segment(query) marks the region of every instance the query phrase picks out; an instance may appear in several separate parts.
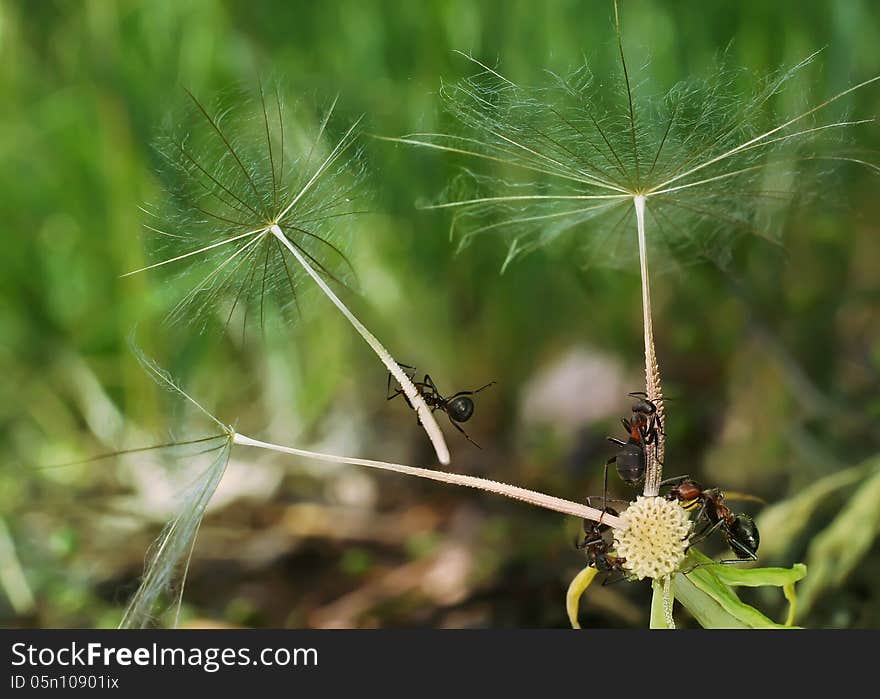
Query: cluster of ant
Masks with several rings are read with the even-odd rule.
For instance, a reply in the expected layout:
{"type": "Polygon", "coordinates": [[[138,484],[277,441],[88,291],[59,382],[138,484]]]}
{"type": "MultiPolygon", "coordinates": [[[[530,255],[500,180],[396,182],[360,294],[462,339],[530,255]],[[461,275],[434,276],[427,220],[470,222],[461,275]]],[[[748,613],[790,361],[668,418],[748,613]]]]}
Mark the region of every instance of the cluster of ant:
{"type": "MultiPolygon", "coordinates": [[[[746,514],[733,512],[726,504],[724,494],[719,488],[706,488],[685,475],[661,481],[660,488],[669,488],[664,497],[678,502],[687,511],[697,510],[694,529],[700,529],[690,538],[689,547],[704,540],[719,531],[736,558],[717,561],[723,564],[753,561],[757,559],[759,533],[754,521],[746,514]]],[[[648,464],[647,447],[658,444],[660,435],[665,435],[657,406],[643,391],[627,394],[636,400],[631,407],[631,417],[620,420],[628,436],[626,441],[608,436],[608,440],[621,449],[604,464],[602,512],[616,516],[620,513],[608,506],[608,467],[614,463],[618,476],[628,485],[636,487],[644,480],[648,464]]],[[[472,396],[493,385],[494,381],[472,391],[461,391],[449,396],[443,396],[429,374],[425,374],[422,381],[415,381],[416,370],[413,366],[401,364],[418,392],[432,412],[440,410],[448,416],[450,423],[472,443],[479,448],[460,425],[472,417],[475,407],[472,396]]],[[[603,523],[599,521],[584,520],[584,540],[576,546],[586,551],[588,562],[601,572],[618,574],[616,578],[608,576],[603,584],[626,578],[625,559],[613,553],[614,545],[609,526],[603,523]]],[[[401,388],[391,390],[392,375],[388,374],[386,390],[388,401],[401,395],[414,408],[401,388]]],[[[586,500],[592,506],[591,497],[586,500]]]]}
{"type": "MultiPolygon", "coordinates": [[[[719,531],[736,558],[717,561],[722,564],[756,561],[760,535],[754,521],[746,514],[733,512],[725,503],[724,493],[719,488],[705,488],[685,474],[662,481],[659,486],[669,488],[664,497],[669,500],[676,501],[687,511],[698,510],[694,522],[696,531],[687,546],[693,546],[719,531]]],[[[644,480],[648,464],[647,449],[649,445],[657,445],[659,436],[665,435],[657,406],[644,392],[635,392],[627,394],[635,399],[631,409],[632,418],[622,418],[622,424],[628,435],[627,441],[608,436],[608,440],[621,449],[605,463],[602,503],[604,513],[617,516],[618,512],[607,505],[607,485],[608,467],[614,463],[619,477],[630,486],[636,487],[644,480]]],[[[589,563],[600,572],[617,573],[617,577],[607,576],[603,584],[627,578],[624,559],[613,554],[614,545],[609,526],[602,523],[601,521],[584,520],[584,540],[575,545],[585,550],[589,563]]],[[[587,503],[592,506],[591,498],[587,497],[587,503]]]]}

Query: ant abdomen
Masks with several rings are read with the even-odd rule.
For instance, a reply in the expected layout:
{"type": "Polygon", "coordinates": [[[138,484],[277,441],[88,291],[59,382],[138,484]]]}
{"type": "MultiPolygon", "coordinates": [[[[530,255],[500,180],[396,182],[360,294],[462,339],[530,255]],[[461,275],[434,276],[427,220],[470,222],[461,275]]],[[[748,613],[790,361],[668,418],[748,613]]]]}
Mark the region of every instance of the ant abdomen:
{"type": "Polygon", "coordinates": [[[615,464],[619,477],[626,483],[633,486],[637,485],[644,479],[646,464],[645,454],[641,445],[634,443],[627,443],[622,447],[621,451],[617,454],[615,464]]]}
{"type": "Polygon", "coordinates": [[[474,412],[474,404],[473,400],[465,396],[460,396],[450,401],[447,406],[449,417],[457,422],[466,422],[471,418],[474,412]]]}
{"type": "Polygon", "coordinates": [[[738,559],[755,559],[760,541],[758,529],[755,523],[748,515],[738,514],[733,517],[733,522],[729,524],[727,534],[728,543],[738,559]]]}

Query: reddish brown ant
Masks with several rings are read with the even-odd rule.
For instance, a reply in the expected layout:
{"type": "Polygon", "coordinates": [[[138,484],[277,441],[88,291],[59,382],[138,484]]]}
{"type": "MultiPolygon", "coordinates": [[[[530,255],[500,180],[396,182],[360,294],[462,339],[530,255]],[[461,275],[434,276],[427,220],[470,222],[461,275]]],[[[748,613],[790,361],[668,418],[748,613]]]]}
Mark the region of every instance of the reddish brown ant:
{"type": "Polygon", "coordinates": [[[609,436],[608,441],[620,447],[620,451],[606,462],[604,473],[604,492],[607,492],[607,478],[608,466],[614,462],[619,477],[627,484],[636,487],[645,477],[647,466],[646,446],[657,443],[660,435],[664,434],[657,407],[643,392],[634,392],[627,394],[637,399],[631,409],[632,419],[622,418],[621,422],[629,437],[626,442],[609,436]]]}
{"type": "Polygon", "coordinates": [[[695,521],[706,521],[706,527],[691,541],[690,546],[703,540],[719,529],[736,558],[718,561],[723,564],[757,560],[757,552],[760,540],[758,529],[751,517],[741,513],[733,513],[724,502],[724,494],[719,488],[705,488],[686,475],[661,481],[661,486],[673,485],[666,497],[671,500],[677,500],[685,510],[691,511],[700,508],[695,521]]]}

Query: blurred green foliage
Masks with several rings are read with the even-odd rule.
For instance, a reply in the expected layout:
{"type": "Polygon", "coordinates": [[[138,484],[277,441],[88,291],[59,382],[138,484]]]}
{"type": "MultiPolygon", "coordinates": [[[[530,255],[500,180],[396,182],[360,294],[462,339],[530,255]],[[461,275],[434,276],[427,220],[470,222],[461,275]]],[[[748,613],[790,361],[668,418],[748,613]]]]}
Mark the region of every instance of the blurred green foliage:
{"type": "MultiPolygon", "coordinates": [[[[148,262],[141,239],[141,204],[157,197],[155,138],[190,90],[208,99],[231,86],[273,76],[316,104],[338,93],[341,116],[366,115],[369,132],[392,135],[452,127],[435,94],[441,83],[473,72],[456,49],[500,65],[515,81],[540,82],[544,68],[566,71],[587,56],[599,76],[617,69],[610,3],[600,2],[209,2],[5,2],[0,4],[0,415],[0,624],[44,626],[115,626],[142,569],[144,554],[174,505],[174,488],[155,494],[149,488],[176,475],[174,463],[143,459],[40,470],[41,466],[209,430],[146,377],[125,342],[135,324],[138,343],[216,414],[250,434],[301,447],[317,445],[367,457],[430,465],[431,450],[405,404],[384,402],[385,371],[324,298],[314,294],[301,322],[283,331],[222,334],[162,324],[162,315],[182,291],[161,275],[119,276],[148,262]]],[[[609,455],[605,439],[628,409],[624,393],[640,387],[642,327],[637,271],[582,270],[559,248],[538,252],[498,275],[506,247],[487,235],[456,256],[448,239],[449,215],[415,208],[442,190],[461,164],[454,159],[364,138],[374,201],[355,225],[351,256],[360,278],[360,294],[346,299],[400,361],[428,370],[442,389],[457,390],[495,379],[499,385],[481,396],[469,431],[485,448],[479,452],[449,428],[454,468],[574,499],[601,492],[601,465],[609,455]],[[619,376],[619,402],[573,427],[529,409],[537,376],[576,349],[619,376]]],[[[837,189],[810,209],[789,212],[783,255],[744,246],[730,278],[705,265],[655,279],[654,327],[669,403],[666,469],[780,504],[841,469],[860,465],[880,450],[880,284],[878,176],[849,166],[840,170],[837,189]]],[[[583,562],[572,544],[580,523],[480,494],[238,451],[199,538],[184,599],[184,619],[194,624],[566,627],[565,587],[583,562]]],[[[625,0],[621,13],[628,56],[660,91],[703,70],[729,43],[732,62],[762,75],[825,46],[811,92],[825,97],[880,72],[880,10],[868,0],[836,3],[625,0]]],[[[846,576],[827,575],[824,589],[811,588],[803,626],[880,627],[880,545],[864,531],[846,576]]],[[[842,543],[827,538],[860,481],[857,476],[810,505],[810,519],[784,539],[762,528],[769,566],[787,565],[842,543]]],[[[633,584],[598,588],[580,617],[586,626],[647,626],[651,587],[633,584]]],[[[880,112],[880,90],[872,87],[846,101],[850,113],[864,119],[880,112]]],[[[878,149],[880,129],[868,124],[854,134],[861,148],[878,149]]],[[[875,511],[851,526],[879,527],[875,511]]]]}

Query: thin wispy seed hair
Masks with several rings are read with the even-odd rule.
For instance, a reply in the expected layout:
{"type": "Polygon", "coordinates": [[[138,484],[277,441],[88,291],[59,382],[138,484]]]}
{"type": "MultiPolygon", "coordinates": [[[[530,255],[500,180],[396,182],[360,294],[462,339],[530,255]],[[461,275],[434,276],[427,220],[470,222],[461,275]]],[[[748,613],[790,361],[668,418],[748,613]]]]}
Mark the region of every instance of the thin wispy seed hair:
{"type": "Polygon", "coordinates": [[[179,499],[176,515],[166,525],[146,556],[143,576],[127,607],[120,624],[120,628],[141,628],[161,624],[163,620],[176,627],[179,623],[185,584],[198,533],[209,504],[223,477],[235,446],[255,447],[324,462],[347,464],[427,479],[448,484],[478,489],[562,513],[597,520],[601,518],[610,526],[621,526],[618,518],[585,505],[523,488],[469,475],[366,459],[328,454],[275,444],[258,440],[237,432],[233,426],[224,424],[191,395],[165,370],[141,352],[132,342],[132,349],[146,373],[160,386],[193,407],[216,427],[220,434],[116,451],[74,463],[83,463],[147,452],[158,452],[169,458],[189,460],[213,454],[211,462],[200,471],[179,499]],[[170,618],[165,616],[166,610],[174,613],[170,618]]]}
{"type": "MultiPolygon", "coordinates": [[[[597,84],[587,64],[568,77],[551,74],[547,85],[535,88],[522,87],[475,58],[468,57],[480,70],[472,77],[440,89],[446,108],[462,127],[462,133],[416,133],[386,140],[447,152],[484,165],[477,175],[466,169],[445,198],[428,208],[453,210],[453,228],[464,231],[462,245],[474,235],[490,231],[509,234],[508,252],[501,270],[519,256],[555,240],[561,234],[574,233],[586,261],[631,266],[638,261],[641,278],[645,353],[646,396],[657,405],[658,419],[665,417],[659,367],[653,340],[647,241],[654,261],[706,257],[723,266],[736,238],[746,233],[778,245],[781,227],[773,217],[835,163],[850,162],[880,172],[869,157],[841,149],[839,139],[853,127],[873,120],[822,119],[829,106],[853,92],[880,80],[879,75],[854,85],[789,117],[768,116],[770,100],[816,57],[816,52],[790,69],[759,82],[751,99],[743,100],[724,62],[706,80],[682,82],[661,100],[638,96],[626,62],[618,3],[613,1],[613,18],[622,75],[615,92],[597,84]]],[[[662,433],[648,449],[644,495],[658,495],[666,441],[662,433]]]]}
{"type": "Polygon", "coordinates": [[[790,117],[772,115],[770,103],[817,59],[817,51],[791,68],[757,81],[750,98],[743,100],[738,83],[740,72],[732,69],[723,55],[708,77],[679,83],[661,98],[640,96],[624,59],[622,37],[618,31],[621,79],[616,87],[598,83],[587,63],[567,76],[549,72],[546,83],[538,87],[521,86],[479,60],[467,56],[479,69],[473,77],[440,88],[444,107],[462,127],[460,133],[414,133],[390,140],[442,151],[471,161],[432,208],[454,211],[453,231],[462,247],[480,233],[506,234],[508,245],[507,263],[568,233],[576,234],[584,264],[631,265],[638,253],[631,234],[635,227],[634,196],[645,196],[654,260],[686,262],[705,256],[724,258],[742,234],[756,236],[775,246],[781,243],[776,217],[791,202],[819,194],[833,166],[845,161],[880,172],[872,156],[848,147],[852,129],[874,119],[822,118],[828,107],[850,93],[879,80],[880,76],[861,82],[790,117]]]}
{"type": "Polygon", "coordinates": [[[284,235],[324,279],[342,289],[356,283],[356,275],[347,254],[350,218],[366,211],[364,166],[356,143],[360,119],[341,127],[332,139],[330,132],[337,104],[334,99],[317,119],[303,104],[288,107],[277,85],[267,89],[261,82],[255,90],[241,89],[230,92],[209,106],[184,88],[189,107],[157,145],[163,165],[161,180],[165,190],[164,206],[141,207],[146,216],[144,227],[158,260],[128,274],[166,267],[185,277],[191,287],[166,315],[171,322],[194,320],[203,328],[212,317],[228,329],[233,323],[265,325],[270,306],[288,321],[301,310],[303,272],[269,229],[280,222],[284,235]]]}
{"type": "Polygon", "coordinates": [[[171,265],[181,265],[195,280],[190,289],[168,314],[171,321],[192,315],[203,320],[226,298],[228,309],[222,308],[227,329],[240,303],[243,309],[243,338],[250,310],[257,308],[261,328],[265,327],[267,297],[272,290],[278,291],[281,310],[301,306],[297,277],[307,275],[346,318],[399,383],[431,441],[441,465],[449,464],[451,457],[442,432],[421,394],[381,342],[361,323],[327,283],[345,287],[334,266],[355,273],[335,236],[343,225],[342,219],[362,212],[356,204],[364,172],[354,147],[362,117],[352,122],[340,137],[327,142],[327,131],[337,100],[333,101],[315,130],[285,130],[284,103],[276,89],[273,104],[260,84],[257,108],[238,113],[249,101],[245,98],[226,100],[230,107],[208,109],[187,90],[199,128],[168,137],[164,152],[174,177],[167,188],[176,219],[171,227],[148,226],[167,248],[183,239],[183,251],[166,250],[159,262],[138,269],[123,276],[171,265]]]}

